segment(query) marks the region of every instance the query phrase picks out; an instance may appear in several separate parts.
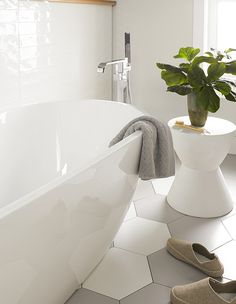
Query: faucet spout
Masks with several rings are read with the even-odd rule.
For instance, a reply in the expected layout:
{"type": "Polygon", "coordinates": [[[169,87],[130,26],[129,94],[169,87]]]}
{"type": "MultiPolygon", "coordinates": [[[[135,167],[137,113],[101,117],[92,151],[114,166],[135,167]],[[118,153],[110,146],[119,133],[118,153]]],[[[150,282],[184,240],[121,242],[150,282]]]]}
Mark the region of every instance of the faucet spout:
{"type": "Polygon", "coordinates": [[[105,62],[103,62],[98,65],[97,72],[102,73],[106,72],[105,71],[105,68],[110,65],[119,65],[121,64],[123,69],[123,65],[125,68],[128,63],[127,57],[123,59],[113,60],[105,62]]]}

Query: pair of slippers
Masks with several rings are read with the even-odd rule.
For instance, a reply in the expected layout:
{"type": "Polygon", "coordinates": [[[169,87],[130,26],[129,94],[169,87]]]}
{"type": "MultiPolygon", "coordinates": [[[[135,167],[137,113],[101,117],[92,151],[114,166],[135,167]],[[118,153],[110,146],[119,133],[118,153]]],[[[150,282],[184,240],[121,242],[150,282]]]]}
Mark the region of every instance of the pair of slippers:
{"type": "Polygon", "coordinates": [[[236,304],[236,281],[231,281],[226,283],[222,283],[212,278],[222,277],[225,268],[215,253],[210,253],[206,247],[198,243],[190,243],[186,241],[170,238],[167,242],[167,251],[176,258],[197,268],[209,276],[209,277],[194,283],[172,288],[171,293],[171,302],[174,304],[236,304]],[[226,293],[228,297],[225,297],[226,293]]]}

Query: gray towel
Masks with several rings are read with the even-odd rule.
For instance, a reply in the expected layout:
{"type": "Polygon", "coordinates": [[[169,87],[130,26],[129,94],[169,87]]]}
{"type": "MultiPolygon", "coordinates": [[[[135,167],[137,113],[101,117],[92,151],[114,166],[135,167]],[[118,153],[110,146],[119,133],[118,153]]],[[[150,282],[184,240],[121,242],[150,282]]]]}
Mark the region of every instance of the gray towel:
{"type": "Polygon", "coordinates": [[[152,117],[148,116],[141,116],[129,122],[117,135],[110,143],[109,146],[111,146],[117,143],[123,139],[136,131],[141,130],[143,134],[139,168],[139,177],[143,180],[147,180],[157,178],[167,177],[171,176],[175,174],[175,165],[174,152],[172,138],[170,130],[167,124],[161,122],[152,117]]]}

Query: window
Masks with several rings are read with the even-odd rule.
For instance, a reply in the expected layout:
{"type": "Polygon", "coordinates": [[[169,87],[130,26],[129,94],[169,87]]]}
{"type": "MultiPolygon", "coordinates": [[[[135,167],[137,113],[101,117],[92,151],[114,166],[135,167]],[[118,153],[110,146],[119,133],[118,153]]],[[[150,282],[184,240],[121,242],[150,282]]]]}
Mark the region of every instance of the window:
{"type": "Polygon", "coordinates": [[[236,48],[236,16],[235,18],[236,10],[236,0],[194,0],[194,12],[193,35],[193,43],[194,47],[200,47],[202,51],[206,51],[212,48],[223,51],[228,48],[236,48]]]}
{"type": "Polygon", "coordinates": [[[235,33],[236,27],[236,20],[235,16],[236,10],[236,0],[208,0],[206,5],[208,20],[207,19],[208,26],[208,30],[206,34],[207,36],[207,49],[211,48],[211,47],[222,51],[230,47],[232,48],[236,48],[236,37],[235,33]]]}
{"type": "MultiPolygon", "coordinates": [[[[236,10],[236,0],[194,0],[193,29],[193,47],[199,47],[203,52],[208,51],[212,48],[217,49],[215,50],[223,51],[229,48],[233,48],[236,49],[236,16],[235,18],[236,10]]],[[[231,80],[236,82],[236,77],[228,74],[227,79],[231,80]]],[[[236,60],[236,51],[229,54],[232,58],[232,60],[236,60]]]]}

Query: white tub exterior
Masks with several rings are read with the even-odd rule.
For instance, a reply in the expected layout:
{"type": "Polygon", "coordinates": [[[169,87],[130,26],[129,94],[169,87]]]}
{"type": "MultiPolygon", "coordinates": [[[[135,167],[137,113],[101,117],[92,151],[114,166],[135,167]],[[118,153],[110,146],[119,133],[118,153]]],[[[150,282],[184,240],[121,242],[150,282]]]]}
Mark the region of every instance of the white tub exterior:
{"type": "Polygon", "coordinates": [[[137,172],[142,134],[138,132],[109,149],[107,144],[125,124],[142,113],[131,106],[117,103],[96,100],[76,102],[39,104],[4,110],[0,115],[0,165],[1,169],[0,186],[0,303],[9,304],[63,304],[85,279],[102,258],[113,239],[125,215],[137,183],[137,172]]]}

